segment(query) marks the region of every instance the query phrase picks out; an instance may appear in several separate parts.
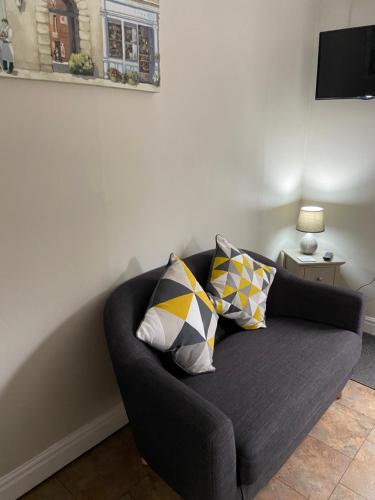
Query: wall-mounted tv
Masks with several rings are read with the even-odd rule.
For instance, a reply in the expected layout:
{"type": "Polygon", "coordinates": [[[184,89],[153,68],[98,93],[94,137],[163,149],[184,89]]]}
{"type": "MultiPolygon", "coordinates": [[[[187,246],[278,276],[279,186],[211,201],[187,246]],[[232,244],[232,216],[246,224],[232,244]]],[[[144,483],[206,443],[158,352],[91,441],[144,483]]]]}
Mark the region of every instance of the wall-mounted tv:
{"type": "Polygon", "coordinates": [[[316,99],[375,99],[375,26],[362,27],[323,32],[320,35],[318,70],[316,93],[316,99]]]}

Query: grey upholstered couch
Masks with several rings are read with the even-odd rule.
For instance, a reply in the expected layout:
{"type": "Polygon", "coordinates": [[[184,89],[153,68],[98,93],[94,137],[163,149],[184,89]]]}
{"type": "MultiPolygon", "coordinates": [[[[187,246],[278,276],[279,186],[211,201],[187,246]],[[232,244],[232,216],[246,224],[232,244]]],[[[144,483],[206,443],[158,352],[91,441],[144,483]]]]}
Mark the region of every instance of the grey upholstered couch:
{"type": "MultiPolygon", "coordinates": [[[[105,308],[105,330],[117,378],[139,451],[151,467],[178,493],[186,500],[230,500],[251,499],[271,478],[304,438],[345,386],[360,355],[362,337],[363,303],[361,295],[350,291],[304,281],[279,268],[269,296],[267,308],[268,328],[254,332],[240,331],[233,322],[220,320],[214,357],[215,373],[190,377],[171,363],[168,355],[156,352],[137,339],[134,334],[142,319],[155,285],[164,270],[160,268],[126,282],[111,295],[105,308]]],[[[202,285],[206,283],[213,251],[209,251],[184,259],[202,285]]],[[[275,266],[273,262],[259,255],[247,252],[256,259],[275,266]]]]}

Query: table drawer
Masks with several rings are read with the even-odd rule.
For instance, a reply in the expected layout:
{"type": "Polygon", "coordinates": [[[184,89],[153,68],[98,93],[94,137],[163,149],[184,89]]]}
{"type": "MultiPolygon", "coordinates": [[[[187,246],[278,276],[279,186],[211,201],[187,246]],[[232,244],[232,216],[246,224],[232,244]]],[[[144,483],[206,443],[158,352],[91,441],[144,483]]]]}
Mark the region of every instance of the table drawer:
{"type": "Polygon", "coordinates": [[[333,285],[335,280],[335,267],[324,267],[314,266],[305,269],[305,273],[304,278],[311,281],[323,283],[333,285]]]}

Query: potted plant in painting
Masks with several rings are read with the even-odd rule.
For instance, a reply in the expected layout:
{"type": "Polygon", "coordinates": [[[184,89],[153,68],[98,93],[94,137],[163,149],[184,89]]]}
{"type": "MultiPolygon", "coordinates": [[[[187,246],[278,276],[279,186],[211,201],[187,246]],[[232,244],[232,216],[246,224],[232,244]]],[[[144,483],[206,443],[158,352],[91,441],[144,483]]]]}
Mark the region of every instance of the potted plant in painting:
{"type": "Polygon", "coordinates": [[[126,70],[124,74],[123,75],[123,80],[122,78],[123,83],[128,84],[134,86],[138,85],[139,81],[139,74],[135,71],[130,70],[126,70]]]}
{"type": "Polygon", "coordinates": [[[90,76],[94,76],[94,64],[92,59],[89,55],[80,53],[72,53],[69,60],[69,69],[71,73],[77,75],[90,76]]]}
{"type": "Polygon", "coordinates": [[[120,82],[122,77],[122,75],[120,71],[117,69],[112,67],[110,68],[109,68],[107,73],[110,80],[114,82],[120,82]]]}

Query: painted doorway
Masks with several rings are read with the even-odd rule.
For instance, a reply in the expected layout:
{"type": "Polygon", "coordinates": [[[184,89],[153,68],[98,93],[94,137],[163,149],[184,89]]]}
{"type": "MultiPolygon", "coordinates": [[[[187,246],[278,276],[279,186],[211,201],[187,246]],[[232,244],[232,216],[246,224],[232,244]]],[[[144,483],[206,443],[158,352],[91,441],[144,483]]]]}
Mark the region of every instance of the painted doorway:
{"type": "Polygon", "coordinates": [[[68,72],[68,64],[71,54],[79,52],[78,23],[77,10],[75,4],[72,0],[48,0],[49,16],[49,30],[51,49],[51,53],[53,65],[53,70],[57,72],[68,72]]]}

